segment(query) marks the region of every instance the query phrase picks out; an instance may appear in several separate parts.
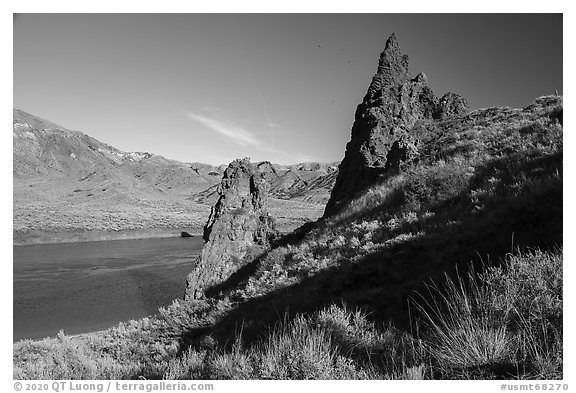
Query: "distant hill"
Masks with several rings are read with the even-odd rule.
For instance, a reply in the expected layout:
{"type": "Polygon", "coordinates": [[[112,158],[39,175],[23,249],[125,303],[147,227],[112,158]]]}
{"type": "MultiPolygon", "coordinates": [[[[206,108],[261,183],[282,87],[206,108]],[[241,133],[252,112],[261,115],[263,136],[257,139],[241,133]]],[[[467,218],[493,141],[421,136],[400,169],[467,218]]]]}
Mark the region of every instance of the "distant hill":
{"type": "MultiPolygon", "coordinates": [[[[293,165],[278,165],[272,164],[274,171],[268,180],[270,183],[270,189],[269,194],[273,199],[286,200],[295,200],[320,204],[325,205],[330,197],[330,192],[334,185],[338,172],[338,163],[323,164],[325,163],[301,163],[293,165]]],[[[189,199],[201,203],[213,205],[217,199],[217,192],[218,184],[217,184],[199,193],[193,195],[189,199]]]]}
{"type": "MultiPolygon", "coordinates": [[[[13,147],[14,229],[15,243],[81,238],[86,240],[86,232],[112,232],[157,230],[189,228],[199,233],[207,218],[216,193],[216,187],[227,164],[218,166],[195,162],[185,163],[147,152],[125,152],[78,131],[74,131],[20,110],[13,109],[13,147]]],[[[271,208],[280,218],[280,223],[291,228],[319,216],[328,198],[335,179],[336,164],[305,163],[286,166],[275,165],[278,176],[274,181],[271,193],[274,197],[271,208]]]]}
{"type": "Polygon", "coordinates": [[[129,183],[140,183],[162,189],[180,188],[185,187],[186,192],[199,191],[219,181],[220,174],[217,167],[200,163],[184,163],[146,152],[124,152],[114,147],[101,142],[79,131],[72,131],[48,121],[19,110],[14,110],[13,130],[13,147],[14,175],[15,179],[29,179],[37,177],[52,178],[68,178],[79,181],[92,180],[130,179],[129,183]]]}

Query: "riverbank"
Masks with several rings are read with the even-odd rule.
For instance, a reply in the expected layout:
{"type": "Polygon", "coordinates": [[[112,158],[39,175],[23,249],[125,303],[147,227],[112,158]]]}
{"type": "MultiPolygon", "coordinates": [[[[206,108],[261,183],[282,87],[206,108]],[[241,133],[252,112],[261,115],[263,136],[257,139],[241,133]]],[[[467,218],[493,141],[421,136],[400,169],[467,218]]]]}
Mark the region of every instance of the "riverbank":
{"type": "MultiPolygon", "coordinates": [[[[63,231],[35,230],[23,231],[13,231],[13,246],[66,243],[119,240],[131,240],[174,237],[180,237],[182,232],[186,232],[194,237],[201,237],[203,234],[203,227],[198,226],[194,227],[157,228],[139,229],[111,230],[82,230],[78,229],[63,231]]],[[[281,219],[277,224],[277,228],[280,233],[289,233],[305,223],[307,220],[293,220],[281,219]]]]}
{"type": "Polygon", "coordinates": [[[96,241],[125,240],[131,240],[153,238],[180,237],[183,230],[193,236],[202,236],[202,227],[190,227],[184,228],[180,227],[178,228],[165,228],[135,229],[111,231],[97,230],[82,230],[56,231],[34,230],[23,232],[13,231],[13,246],[19,246],[41,244],[68,243],[96,241]]]}

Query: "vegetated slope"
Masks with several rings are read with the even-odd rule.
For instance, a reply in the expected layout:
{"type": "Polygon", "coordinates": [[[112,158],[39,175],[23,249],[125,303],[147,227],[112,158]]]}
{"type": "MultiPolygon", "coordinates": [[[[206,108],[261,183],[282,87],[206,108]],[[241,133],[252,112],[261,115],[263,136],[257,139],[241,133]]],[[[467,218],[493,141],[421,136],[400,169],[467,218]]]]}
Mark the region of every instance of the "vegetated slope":
{"type": "MultiPolygon", "coordinates": [[[[225,167],[198,163],[184,163],[146,152],[124,152],[80,132],[70,130],[19,110],[14,110],[13,131],[14,240],[16,244],[48,240],[50,232],[68,232],[142,230],[158,228],[195,228],[199,233],[207,218],[213,201],[204,197],[216,189],[225,167]]],[[[294,228],[306,221],[318,218],[330,193],[331,181],[323,181],[309,193],[298,183],[298,198],[293,194],[274,202],[274,210],[281,219],[282,228],[294,228]]],[[[298,178],[313,182],[327,174],[326,164],[299,164],[300,169],[318,166],[318,170],[299,171],[298,178]]],[[[296,187],[297,182],[279,184],[278,189],[296,187]]]]}
{"type": "Polygon", "coordinates": [[[17,343],[14,348],[15,378],[209,378],[534,378],[549,379],[562,377],[562,97],[546,95],[524,109],[489,108],[443,119],[417,121],[412,131],[420,154],[340,208],[338,213],[305,226],[278,241],[265,255],[249,262],[226,282],[207,290],[207,300],[175,303],[153,318],[130,322],[96,335],[17,343]],[[442,279],[445,272],[454,278],[450,282],[442,279]],[[426,289],[432,278],[437,285],[426,289]]]}
{"type": "Polygon", "coordinates": [[[220,286],[221,297],[239,301],[237,314],[222,322],[223,338],[235,317],[244,319],[243,334],[248,335],[252,326],[256,332],[266,323],[273,323],[279,310],[289,309],[291,313],[315,311],[324,306],[341,302],[364,309],[376,320],[393,320],[398,324],[407,323],[406,298],[428,278],[437,278],[459,266],[464,270],[469,262],[499,264],[511,250],[540,247],[546,250],[562,245],[562,125],[557,120],[562,111],[561,97],[543,97],[524,109],[491,108],[441,121],[422,122],[416,127],[421,152],[420,157],[345,206],[341,212],[295,233],[259,260],[253,262],[245,277],[234,277],[234,287],[220,286]]]}

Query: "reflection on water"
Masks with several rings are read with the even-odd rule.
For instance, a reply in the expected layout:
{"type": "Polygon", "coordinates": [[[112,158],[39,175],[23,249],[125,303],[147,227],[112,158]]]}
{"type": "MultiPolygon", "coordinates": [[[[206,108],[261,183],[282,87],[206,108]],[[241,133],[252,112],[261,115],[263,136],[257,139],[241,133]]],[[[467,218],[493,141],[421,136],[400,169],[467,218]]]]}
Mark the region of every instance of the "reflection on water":
{"type": "Polygon", "coordinates": [[[14,284],[14,340],[25,338],[37,338],[54,335],[61,329],[70,334],[92,331],[109,327],[118,322],[155,314],[159,306],[165,306],[184,295],[186,275],[191,271],[194,258],[198,255],[203,243],[201,237],[187,238],[174,237],[134,240],[126,240],[15,246],[13,274],[14,284]]]}

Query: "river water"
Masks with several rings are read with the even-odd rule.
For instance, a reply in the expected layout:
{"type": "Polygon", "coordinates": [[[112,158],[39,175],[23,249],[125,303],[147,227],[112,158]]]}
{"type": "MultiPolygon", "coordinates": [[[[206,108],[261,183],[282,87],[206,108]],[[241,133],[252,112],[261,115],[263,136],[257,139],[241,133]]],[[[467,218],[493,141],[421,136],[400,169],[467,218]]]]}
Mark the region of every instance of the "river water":
{"type": "Polygon", "coordinates": [[[192,269],[193,263],[203,244],[201,237],[186,238],[172,237],[134,240],[120,240],[17,246],[13,247],[14,263],[13,273],[14,293],[13,303],[14,311],[13,323],[14,329],[13,340],[53,336],[63,329],[66,334],[83,333],[108,328],[119,322],[155,314],[159,307],[171,304],[174,299],[184,297],[186,276],[192,269]]]}

